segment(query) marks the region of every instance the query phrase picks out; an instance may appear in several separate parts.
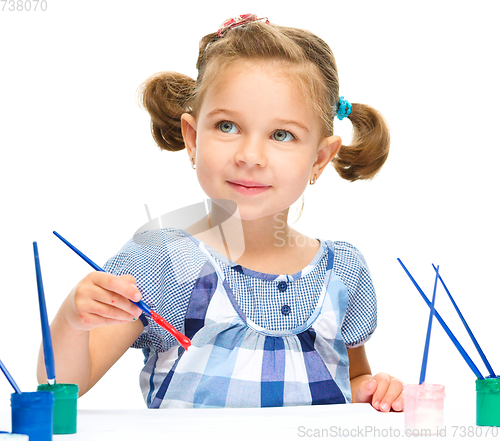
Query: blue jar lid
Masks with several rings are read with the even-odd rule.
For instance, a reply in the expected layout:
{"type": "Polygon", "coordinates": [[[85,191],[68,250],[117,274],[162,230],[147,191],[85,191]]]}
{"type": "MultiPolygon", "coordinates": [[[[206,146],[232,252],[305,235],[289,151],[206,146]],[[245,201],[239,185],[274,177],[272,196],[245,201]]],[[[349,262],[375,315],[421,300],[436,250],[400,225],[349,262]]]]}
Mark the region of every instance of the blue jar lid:
{"type": "Polygon", "coordinates": [[[37,391],[35,392],[24,392],[20,394],[16,393],[11,394],[11,405],[14,407],[39,407],[54,406],[54,396],[53,392],[47,391],[37,391]]]}

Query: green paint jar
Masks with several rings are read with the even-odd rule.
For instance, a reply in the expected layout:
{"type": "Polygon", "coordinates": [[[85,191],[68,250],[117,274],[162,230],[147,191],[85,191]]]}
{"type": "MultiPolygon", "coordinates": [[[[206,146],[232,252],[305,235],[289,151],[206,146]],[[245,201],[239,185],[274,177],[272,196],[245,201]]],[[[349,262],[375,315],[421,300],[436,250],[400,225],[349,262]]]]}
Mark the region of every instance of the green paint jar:
{"type": "Polygon", "coordinates": [[[493,426],[500,427],[500,380],[499,376],[494,378],[476,379],[476,424],[479,426],[493,426]]]}
{"type": "Polygon", "coordinates": [[[77,408],[78,388],[78,384],[71,384],[57,383],[53,385],[47,384],[39,384],[37,390],[42,391],[50,391],[54,393],[55,402],[54,406],[53,431],[54,434],[72,434],[77,432],[77,408]]]}

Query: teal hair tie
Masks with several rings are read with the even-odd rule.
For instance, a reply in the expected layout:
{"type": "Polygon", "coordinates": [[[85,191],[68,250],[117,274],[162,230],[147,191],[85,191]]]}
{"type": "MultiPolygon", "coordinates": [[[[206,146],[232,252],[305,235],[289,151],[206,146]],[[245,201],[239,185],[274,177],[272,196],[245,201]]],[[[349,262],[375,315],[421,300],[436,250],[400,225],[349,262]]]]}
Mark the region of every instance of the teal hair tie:
{"type": "Polygon", "coordinates": [[[342,96],[339,99],[338,109],[337,110],[336,115],[339,120],[341,120],[346,117],[348,117],[351,113],[352,106],[351,103],[342,96]]]}

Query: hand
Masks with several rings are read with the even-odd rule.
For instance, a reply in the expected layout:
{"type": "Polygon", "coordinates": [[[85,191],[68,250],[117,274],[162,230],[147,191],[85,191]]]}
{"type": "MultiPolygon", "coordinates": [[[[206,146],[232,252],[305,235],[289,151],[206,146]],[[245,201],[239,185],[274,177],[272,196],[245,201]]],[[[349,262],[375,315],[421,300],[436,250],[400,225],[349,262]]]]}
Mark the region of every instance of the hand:
{"type": "Polygon", "coordinates": [[[401,411],[404,409],[403,388],[403,383],[398,379],[384,373],[380,373],[362,382],[356,390],[355,398],[354,402],[370,403],[375,409],[383,412],[387,412],[391,410],[391,408],[395,411],[401,411]]]}
{"type": "Polygon", "coordinates": [[[132,321],[140,316],[142,311],[129,300],[139,301],[142,297],[135,283],[134,277],[130,275],[116,276],[102,272],[93,272],[84,278],[72,291],[64,303],[62,308],[67,321],[74,329],[86,331],[102,326],[118,324],[132,321]]]}

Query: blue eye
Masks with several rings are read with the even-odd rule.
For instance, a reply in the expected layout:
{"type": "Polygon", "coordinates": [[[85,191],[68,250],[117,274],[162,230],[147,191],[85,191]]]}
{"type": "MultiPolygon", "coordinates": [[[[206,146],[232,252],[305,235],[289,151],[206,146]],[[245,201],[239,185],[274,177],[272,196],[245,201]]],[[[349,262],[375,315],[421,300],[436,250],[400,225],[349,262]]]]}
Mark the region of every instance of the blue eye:
{"type": "Polygon", "coordinates": [[[238,133],[238,129],[237,129],[236,125],[229,121],[223,121],[218,124],[219,129],[222,131],[222,132],[232,134],[238,133]]]}
{"type": "Polygon", "coordinates": [[[277,130],[272,134],[272,138],[277,141],[283,142],[287,142],[291,141],[295,139],[293,135],[289,132],[284,130],[277,130]]]}

